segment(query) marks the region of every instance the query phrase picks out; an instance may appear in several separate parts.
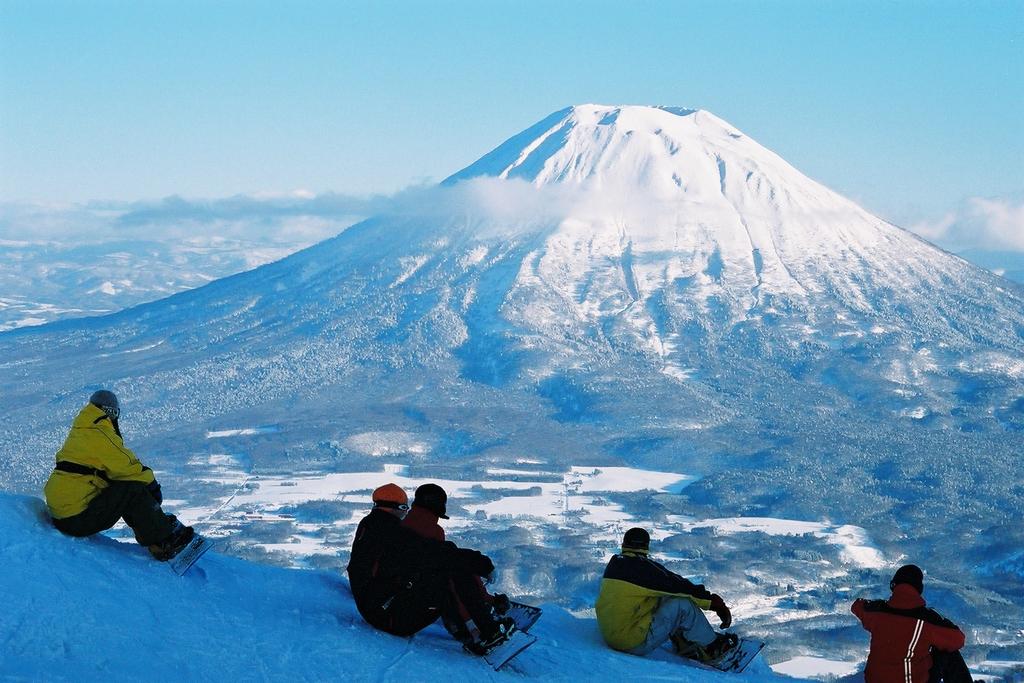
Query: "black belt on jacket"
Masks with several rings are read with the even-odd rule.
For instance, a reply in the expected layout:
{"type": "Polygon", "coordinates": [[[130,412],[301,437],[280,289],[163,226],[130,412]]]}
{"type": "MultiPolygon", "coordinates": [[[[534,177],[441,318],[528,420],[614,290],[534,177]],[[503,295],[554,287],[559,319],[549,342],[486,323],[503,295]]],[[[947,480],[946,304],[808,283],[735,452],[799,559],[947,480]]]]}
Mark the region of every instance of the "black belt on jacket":
{"type": "Polygon", "coordinates": [[[89,467],[81,464],[68,461],[58,461],[55,466],[55,470],[71,473],[85,475],[97,476],[105,481],[110,481],[104,471],[89,467]]]}

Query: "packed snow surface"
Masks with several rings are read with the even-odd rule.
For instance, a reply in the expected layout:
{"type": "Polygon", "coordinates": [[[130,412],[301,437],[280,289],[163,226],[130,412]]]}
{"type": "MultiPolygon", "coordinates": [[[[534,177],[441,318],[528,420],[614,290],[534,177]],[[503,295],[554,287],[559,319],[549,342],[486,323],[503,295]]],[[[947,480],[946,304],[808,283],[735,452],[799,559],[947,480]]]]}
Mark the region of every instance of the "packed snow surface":
{"type": "MultiPolygon", "coordinates": [[[[644,660],[605,648],[593,617],[575,617],[557,606],[545,604],[543,617],[532,630],[540,640],[499,673],[465,652],[436,624],[410,639],[380,633],[365,624],[355,609],[346,580],[337,572],[292,570],[258,565],[210,551],[184,578],[174,575],[166,565],[155,562],[144,548],[99,536],[87,539],[66,538],[49,525],[43,503],[37,499],[0,493],[0,556],[0,585],[4,586],[5,606],[0,612],[0,679],[9,680],[86,681],[174,680],[179,681],[287,681],[556,680],[611,680],[630,678],[682,681],[729,681],[736,676],[696,669],[673,660],[668,652],[644,660]]],[[[752,683],[777,679],[760,660],[740,679],[752,683]]]]}

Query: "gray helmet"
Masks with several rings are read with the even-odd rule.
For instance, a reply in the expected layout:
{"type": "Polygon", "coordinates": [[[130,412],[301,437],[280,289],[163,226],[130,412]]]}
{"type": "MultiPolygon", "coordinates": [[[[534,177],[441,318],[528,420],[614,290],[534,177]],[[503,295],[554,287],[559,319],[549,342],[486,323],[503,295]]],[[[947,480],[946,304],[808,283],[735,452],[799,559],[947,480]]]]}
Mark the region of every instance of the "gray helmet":
{"type": "Polygon", "coordinates": [[[103,410],[112,420],[118,419],[120,413],[118,400],[116,396],[112,391],[106,390],[97,390],[90,397],[89,402],[103,410]]]}

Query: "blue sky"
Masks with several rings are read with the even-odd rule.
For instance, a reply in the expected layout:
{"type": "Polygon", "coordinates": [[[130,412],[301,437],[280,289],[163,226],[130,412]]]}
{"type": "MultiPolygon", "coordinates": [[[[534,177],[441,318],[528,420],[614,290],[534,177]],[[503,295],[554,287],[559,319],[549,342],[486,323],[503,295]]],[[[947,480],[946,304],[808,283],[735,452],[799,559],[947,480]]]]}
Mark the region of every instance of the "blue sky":
{"type": "Polygon", "coordinates": [[[1024,2],[529,2],[65,2],[0,0],[0,201],[82,202],[99,199],[132,200],[169,196],[204,197],[296,190],[363,194],[394,191],[413,183],[441,179],[556,109],[583,102],[678,105],[705,108],[734,124],[811,176],[898,224],[936,219],[973,197],[1020,198],[1024,185],[1024,2]]]}

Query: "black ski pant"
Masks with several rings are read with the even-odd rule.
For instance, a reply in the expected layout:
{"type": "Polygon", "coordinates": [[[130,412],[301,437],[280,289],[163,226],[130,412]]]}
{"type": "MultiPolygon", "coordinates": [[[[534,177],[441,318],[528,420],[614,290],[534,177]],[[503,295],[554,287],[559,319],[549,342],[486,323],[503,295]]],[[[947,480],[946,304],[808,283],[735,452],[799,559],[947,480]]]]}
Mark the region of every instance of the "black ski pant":
{"type": "Polygon", "coordinates": [[[453,622],[460,621],[459,602],[463,603],[484,639],[492,636],[497,628],[491,608],[482,595],[475,576],[468,572],[450,572],[435,572],[417,577],[398,593],[384,602],[379,608],[366,610],[364,615],[371,624],[394,635],[407,636],[414,634],[442,617],[453,622]]]}
{"type": "Polygon", "coordinates": [[[78,537],[89,536],[111,528],[121,519],[133,530],[138,543],[145,546],[157,544],[165,540],[177,526],[177,519],[172,515],[166,514],[149,492],[145,483],[134,481],[110,481],[108,486],[90,502],[86,510],[71,517],[53,520],[55,527],[63,533],[78,537]]]}
{"type": "Polygon", "coordinates": [[[949,652],[932,648],[930,652],[934,663],[930,672],[929,683],[973,683],[973,679],[963,658],[959,651],[949,652]]]}

